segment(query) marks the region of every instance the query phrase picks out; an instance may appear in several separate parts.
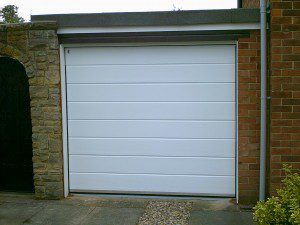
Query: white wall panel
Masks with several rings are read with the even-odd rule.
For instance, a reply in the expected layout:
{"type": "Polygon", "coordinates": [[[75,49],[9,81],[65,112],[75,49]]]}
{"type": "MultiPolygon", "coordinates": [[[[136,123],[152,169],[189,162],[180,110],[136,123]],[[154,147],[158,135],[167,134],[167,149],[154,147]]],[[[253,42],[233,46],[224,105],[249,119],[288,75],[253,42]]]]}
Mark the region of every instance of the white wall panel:
{"type": "Polygon", "coordinates": [[[117,156],[171,156],[186,157],[190,156],[201,157],[235,157],[235,139],[179,139],[171,139],[149,138],[84,138],[69,138],[69,155],[91,155],[108,156],[112,155],[117,156]]]}
{"type": "Polygon", "coordinates": [[[104,156],[84,155],[86,156],[71,155],[69,160],[70,168],[70,172],[89,173],[105,173],[140,174],[153,174],[176,175],[199,175],[222,176],[233,176],[235,172],[234,167],[235,158],[225,158],[193,157],[164,157],[134,156],[104,156]]]}
{"type": "Polygon", "coordinates": [[[235,102],[217,102],[213,103],[201,102],[174,102],[170,103],[162,102],[113,102],[69,102],[68,105],[69,113],[68,117],[70,120],[83,119],[141,119],[157,119],[200,120],[226,120],[235,121],[235,102]]]}
{"type": "Polygon", "coordinates": [[[235,47],[232,45],[206,45],[202,46],[197,45],[193,46],[153,46],[109,47],[89,47],[69,48],[67,49],[66,65],[109,65],[146,64],[182,64],[201,63],[206,64],[210,63],[225,64],[231,64],[235,63],[235,47]]]}
{"type": "Polygon", "coordinates": [[[166,101],[202,101],[206,102],[225,101],[235,102],[235,83],[226,83],[222,84],[220,83],[196,84],[190,83],[192,84],[68,84],[68,96],[67,94],[68,101],[144,101],[155,101],[159,102],[166,101]]]}
{"type": "Polygon", "coordinates": [[[163,82],[167,83],[190,82],[235,82],[235,64],[176,64],[174,65],[96,65],[88,66],[84,65],[80,66],[68,66],[67,71],[68,75],[67,79],[67,83],[90,83],[94,84],[113,83],[159,83],[163,82]],[[126,75],[124,75],[124,71],[126,71],[126,75]],[[86,74],[83,77],[82,74],[86,74]]]}
{"type": "Polygon", "coordinates": [[[235,138],[235,122],[231,121],[159,121],[151,121],[123,120],[119,121],[111,120],[71,120],[69,123],[69,137],[97,137],[106,138],[110,137],[117,138],[175,138],[179,139],[184,138],[203,138],[201,139],[213,138],[217,139],[235,138]]]}
{"type": "Polygon", "coordinates": [[[218,177],[214,176],[208,176],[166,175],[144,175],[146,174],[139,175],[117,174],[84,174],[70,173],[70,191],[97,192],[106,192],[110,193],[117,192],[125,193],[123,192],[144,193],[151,193],[188,195],[229,196],[234,196],[235,192],[235,176],[222,176],[218,177]]]}

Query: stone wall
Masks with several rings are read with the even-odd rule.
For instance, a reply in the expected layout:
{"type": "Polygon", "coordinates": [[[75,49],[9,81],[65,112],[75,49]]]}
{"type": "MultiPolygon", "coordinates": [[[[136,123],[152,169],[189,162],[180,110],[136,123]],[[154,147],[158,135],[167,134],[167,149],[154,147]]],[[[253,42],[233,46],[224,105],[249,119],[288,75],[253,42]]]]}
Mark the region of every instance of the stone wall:
{"type": "Polygon", "coordinates": [[[18,60],[24,65],[29,79],[31,103],[33,154],[34,179],[35,191],[36,198],[46,199],[44,198],[57,199],[63,197],[63,167],[61,107],[60,69],[59,60],[59,45],[56,31],[57,27],[55,23],[31,23],[4,25],[0,25],[0,56],[9,56],[18,60]]]}

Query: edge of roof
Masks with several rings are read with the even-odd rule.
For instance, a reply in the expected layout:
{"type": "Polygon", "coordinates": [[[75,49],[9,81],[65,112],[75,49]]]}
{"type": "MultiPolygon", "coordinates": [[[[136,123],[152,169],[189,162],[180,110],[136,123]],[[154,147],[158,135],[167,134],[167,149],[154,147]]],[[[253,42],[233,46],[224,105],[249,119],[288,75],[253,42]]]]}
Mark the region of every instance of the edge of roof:
{"type": "Polygon", "coordinates": [[[190,25],[236,23],[258,23],[260,18],[259,9],[246,9],[238,8],[236,9],[206,10],[169,11],[145,12],[132,12],[110,13],[96,13],[64,14],[34,15],[31,16],[31,22],[48,22],[50,21],[57,22],[59,28],[70,27],[110,27],[133,26],[177,26],[190,25]]]}

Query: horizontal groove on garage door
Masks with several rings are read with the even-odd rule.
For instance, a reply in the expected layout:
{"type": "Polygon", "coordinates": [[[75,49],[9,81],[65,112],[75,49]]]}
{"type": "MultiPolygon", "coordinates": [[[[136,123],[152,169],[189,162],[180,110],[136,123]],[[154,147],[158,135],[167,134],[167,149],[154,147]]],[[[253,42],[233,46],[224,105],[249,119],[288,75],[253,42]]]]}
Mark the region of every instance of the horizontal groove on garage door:
{"type": "Polygon", "coordinates": [[[233,196],[235,192],[235,176],[229,176],[220,177],[214,176],[190,176],[168,175],[145,175],[111,174],[76,174],[70,173],[70,191],[83,190],[88,190],[96,192],[106,191],[115,192],[124,192],[125,189],[128,192],[157,193],[161,193],[163,187],[163,193],[197,195],[202,194],[206,195],[209,193],[216,195],[233,196]]]}

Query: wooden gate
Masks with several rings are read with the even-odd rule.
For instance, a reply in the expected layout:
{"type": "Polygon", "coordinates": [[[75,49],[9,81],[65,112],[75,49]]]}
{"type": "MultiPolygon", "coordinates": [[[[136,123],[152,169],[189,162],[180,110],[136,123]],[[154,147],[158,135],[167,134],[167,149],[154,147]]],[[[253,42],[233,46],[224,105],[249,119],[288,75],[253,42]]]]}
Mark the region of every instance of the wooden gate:
{"type": "Polygon", "coordinates": [[[0,190],[9,191],[16,191],[33,192],[34,188],[33,183],[32,143],[32,128],[30,110],[30,102],[28,78],[25,70],[22,64],[16,60],[9,57],[0,57],[0,190]]]}

